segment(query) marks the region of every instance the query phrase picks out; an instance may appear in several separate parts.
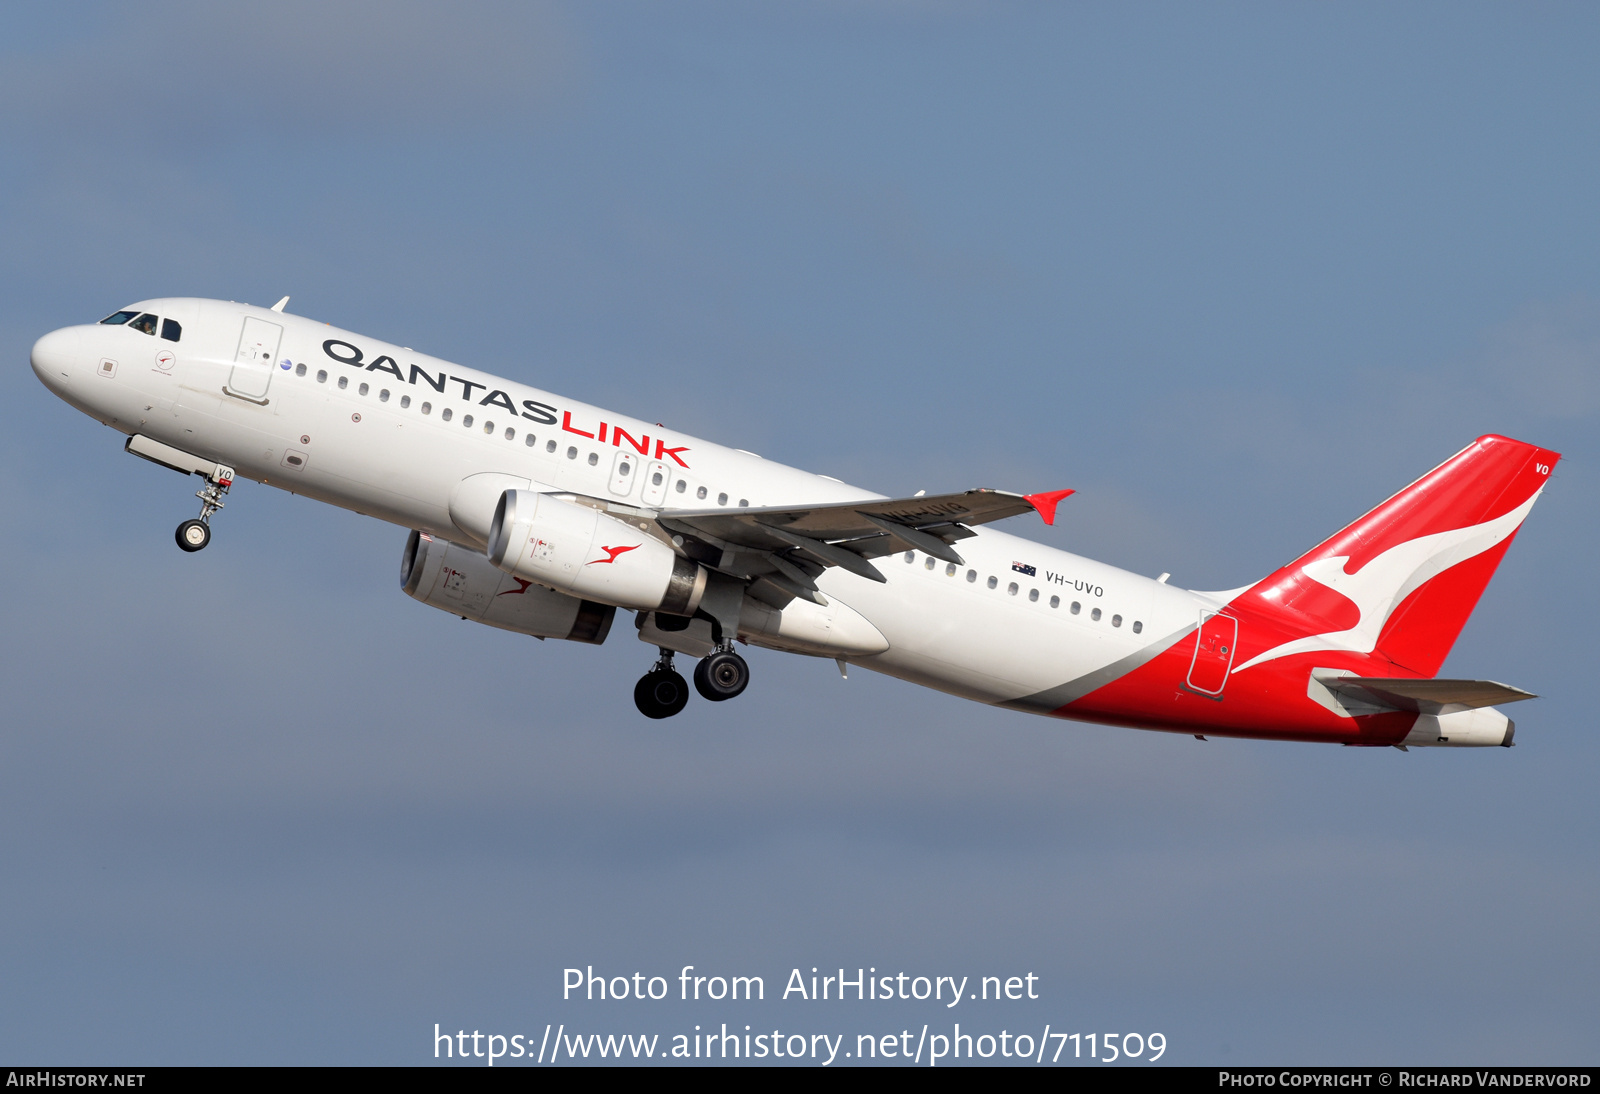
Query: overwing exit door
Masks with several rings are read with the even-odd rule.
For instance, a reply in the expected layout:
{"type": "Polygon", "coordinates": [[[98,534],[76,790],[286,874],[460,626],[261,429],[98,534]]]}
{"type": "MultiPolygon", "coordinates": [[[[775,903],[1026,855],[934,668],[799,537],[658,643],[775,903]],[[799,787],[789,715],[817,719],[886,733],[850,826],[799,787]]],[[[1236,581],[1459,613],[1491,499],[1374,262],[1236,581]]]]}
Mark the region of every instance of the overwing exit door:
{"type": "Polygon", "coordinates": [[[643,474],[644,485],[642,489],[641,500],[645,506],[661,506],[665,500],[671,475],[664,463],[655,460],[647,465],[643,474]]]}
{"type": "Polygon", "coordinates": [[[1187,681],[1188,688],[1219,699],[1225,685],[1234,655],[1237,637],[1237,619],[1227,615],[1203,612],[1197,629],[1195,649],[1187,681]]]}
{"type": "Polygon", "coordinates": [[[245,318],[234,363],[226,389],[227,393],[256,402],[265,403],[282,332],[282,326],[250,316],[245,318]]]}
{"type": "Polygon", "coordinates": [[[626,497],[632,490],[634,482],[638,477],[637,472],[639,461],[630,451],[619,451],[615,458],[609,488],[614,495],[626,497]]]}

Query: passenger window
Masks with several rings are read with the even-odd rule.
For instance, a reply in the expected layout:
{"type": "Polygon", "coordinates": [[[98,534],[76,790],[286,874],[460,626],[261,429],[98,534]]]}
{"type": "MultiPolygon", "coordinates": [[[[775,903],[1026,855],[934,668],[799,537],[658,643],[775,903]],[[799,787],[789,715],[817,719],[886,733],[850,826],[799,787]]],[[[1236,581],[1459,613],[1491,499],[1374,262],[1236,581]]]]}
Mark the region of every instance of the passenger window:
{"type": "Polygon", "coordinates": [[[1030,602],[1037,602],[1039,599],[1039,591],[1035,588],[1030,589],[1028,598],[1030,602]]]}
{"type": "Polygon", "coordinates": [[[591,466],[596,466],[598,463],[598,453],[590,452],[587,458],[587,463],[591,466]]]}
{"type": "Polygon", "coordinates": [[[987,587],[992,590],[997,588],[998,584],[998,579],[994,576],[990,576],[987,580],[987,587]]]}
{"type": "Polygon", "coordinates": [[[677,493],[684,493],[687,486],[686,480],[678,480],[675,488],[677,493]]]}
{"type": "Polygon", "coordinates": [[[473,416],[470,414],[464,416],[463,423],[464,428],[471,428],[473,421],[473,416]]]}
{"type": "Polygon", "coordinates": [[[156,333],[157,317],[149,313],[143,313],[130,324],[131,328],[152,336],[156,333]]]}
{"type": "Polygon", "coordinates": [[[631,472],[631,463],[623,462],[618,465],[617,470],[619,476],[628,476],[631,472]]]}
{"type": "Polygon", "coordinates": [[[704,486],[700,486],[697,491],[696,496],[698,499],[703,500],[707,497],[707,488],[704,486]]]}
{"type": "Polygon", "coordinates": [[[1091,621],[1098,621],[1101,619],[1102,613],[1101,609],[1097,607],[1091,610],[1091,621]]]}
{"type": "Polygon", "coordinates": [[[307,366],[303,363],[299,363],[294,370],[297,377],[304,377],[307,372],[307,366]]]}
{"type": "Polygon", "coordinates": [[[400,402],[400,407],[403,409],[408,409],[411,403],[411,399],[409,395],[402,395],[400,402]]]}
{"type": "Polygon", "coordinates": [[[390,391],[387,389],[381,389],[379,395],[379,400],[382,404],[388,402],[390,398],[390,391]]]}
{"type": "Polygon", "coordinates": [[[925,569],[931,571],[935,568],[936,561],[931,555],[925,561],[925,569]]]}
{"type": "Polygon", "coordinates": [[[915,556],[915,551],[906,551],[903,556],[904,560],[907,564],[914,562],[915,556]]]}
{"type": "Polygon", "coordinates": [[[553,454],[556,450],[558,445],[556,440],[552,439],[547,442],[546,447],[546,451],[553,454]]]}
{"type": "Polygon", "coordinates": [[[328,374],[327,374],[326,370],[319,370],[316,377],[317,383],[322,383],[326,382],[328,374]]]}
{"type": "Polygon", "coordinates": [[[728,500],[728,495],[725,493],[719,493],[717,501],[719,505],[726,505],[728,500]]]}
{"type": "Polygon", "coordinates": [[[420,407],[420,412],[424,415],[429,415],[431,412],[431,402],[423,402],[420,407]]]}
{"type": "Polygon", "coordinates": [[[1079,614],[1081,610],[1081,606],[1080,602],[1073,601],[1070,606],[1070,612],[1075,615],[1079,614]]]}
{"type": "Polygon", "coordinates": [[[1060,596],[1052,595],[1049,602],[1049,606],[1053,609],[1059,608],[1060,602],[1060,596]]]}
{"type": "MultiPolygon", "coordinates": [[[[515,439],[515,430],[509,427],[505,430],[504,439],[510,441],[515,439]]],[[[532,443],[531,438],[529,443],[532,443]]]]}
{"type": "Polygon", "coordinates": [[[947,576],[954,576],[957,571],[957,567],[955,563],[947,564],[945,572],[947,576]]]}
{"type": "Polygon", "coordinates": [[[342,375],[337,382],[337,387],[342,390],[346,389],[348,386],[348,378],[342,375]]]}
{"type": "Polygon", "coordinates": [[[1132,625],[1132,631],[1137,634],[1142,632],[1142,621],[1134,621],[1132,625]]]}
{"type": "Polygon", "coordinates": [[[453,408],[442,408],[441,415],[442,420],[449,421],[453,416],[453,408]]]}
{"type": "Polygon", "coordinates": [[[1113,627],[1120,628],[1122,621],[1120,614],[1113,615],[1111,622],[1113,627]]]}
{"type": "Polygon", "coordinates": [[[566,455],[569,460],[573,460],[577,459],[578,451],[575,446],[570,446],[567,450],[566,455]]]}
{"type": "Polygon", "coordinates": [[[741,498],[737,504],[741,507],[748,507],[749,504],[747,499],[741,498]]]}
{"type": "Polygon", "coordinates": [[[971,583],[975,582],[977,575],[975,570],[968,569],[966,576],[967,583],[971,583]]]}
{"type": "Polygon", "coordinates": [[[526,437],[525,445],[531,448],[536,444],[536,436],[530,433],[526,437]]]}
{"type": "Polygon", "coordinates": [[[101,325],[124,325],[138,314],[137,312],[124,310],[113,314],[100,321],[101,325]]]}
{"type": "Polygon", "coordinates": [[[494,431],[494,424],[490,421],[485,421],[483,428],[484,435],[492,435],[494,431]]]}
{"type": "Polygon", "coordinates": [[[359,385],[358,394],[365,397],[369,392],[370,389],[368,383],[363,383],[359,385]]]}
{"type": "Polygon", "coordinates": [[[663,481],[663,475],[659,472],[655,472],[652,476],[652,485],[661,485],[663,481]]]}
{"type": "Polygon", "coordinates": [[[1014,582],[1008,584],[1008,594],[1013,596],[1017,595],[1019,588],[1018,584],[1014,582]]]}
{"type": "Polygon", "coordinates": [[[181,325],[176,321],[169,318],[162,321],[161,336],[164,339],[172,342],[179,342],[181,338],[181,325]]]}

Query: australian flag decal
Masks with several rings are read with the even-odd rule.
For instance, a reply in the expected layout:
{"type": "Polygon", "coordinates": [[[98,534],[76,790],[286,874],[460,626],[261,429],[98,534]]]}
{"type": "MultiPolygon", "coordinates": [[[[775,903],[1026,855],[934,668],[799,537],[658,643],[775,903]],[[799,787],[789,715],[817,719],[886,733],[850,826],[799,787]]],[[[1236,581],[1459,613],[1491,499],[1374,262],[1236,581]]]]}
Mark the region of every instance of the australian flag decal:
{"type": "Polygon", "coordinates": [[[1013,571],[1032,577],[1037,575],[1035,566],[1013,561],[1012,567],[1013,571]]]}

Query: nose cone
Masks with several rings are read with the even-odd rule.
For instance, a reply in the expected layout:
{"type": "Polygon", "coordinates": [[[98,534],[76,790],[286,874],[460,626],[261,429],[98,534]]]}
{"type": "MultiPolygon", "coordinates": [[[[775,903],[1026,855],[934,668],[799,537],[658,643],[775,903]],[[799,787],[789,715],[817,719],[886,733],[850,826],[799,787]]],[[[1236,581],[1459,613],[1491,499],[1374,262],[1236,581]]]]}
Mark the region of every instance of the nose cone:
{"type": "Polygon", "coordinates": [[[56,330],[45,335],[36,342],[31,353],[32,368],[41,381],[53,391],[58,391],[84,367],[81,358],[81,330],[75,326],[56,330]]]}

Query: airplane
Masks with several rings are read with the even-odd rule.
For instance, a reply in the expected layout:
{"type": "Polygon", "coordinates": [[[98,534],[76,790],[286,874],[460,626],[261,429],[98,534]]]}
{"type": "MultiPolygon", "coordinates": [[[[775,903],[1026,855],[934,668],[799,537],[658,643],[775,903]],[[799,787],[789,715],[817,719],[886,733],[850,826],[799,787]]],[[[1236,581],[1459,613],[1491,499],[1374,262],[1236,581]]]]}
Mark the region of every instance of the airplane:
{"type": "Polygon", "coordinates": [[[602,644],[622,608],[657,657],[633,690],[638,711],[655,720],[681,713],[690,697],[674,655],[695,658],[694,689],[707,701],[728,701],[745,691],[751,672],[735,643],[838,661],[998,707],[1067,719],[1184,734],[1381,746],[1508,746],[1516,725],[1496,706],[1535,696],[1495,681],[1434,678],[1560,456],[1506,436],[1484,435],[1311,550],[1252,584],[1225,591],[1188,590],[1002,532],[993,523],[1032,512],[1050,524],[1069,489],[1026,494],[986,488],[897,499],[287,312],[287,296],[271,308],[196,298],[145,299],[96,322],[51,331],[33,345],[30,364],[48,390],[125,437],[125,451],[202,481],[199,515],[177,526],[177,546],[192,553],[209,545],[212,521],[238,475],[408,528],[399,576],[405,594],[456,616],[538,638],[602,644]]]}

